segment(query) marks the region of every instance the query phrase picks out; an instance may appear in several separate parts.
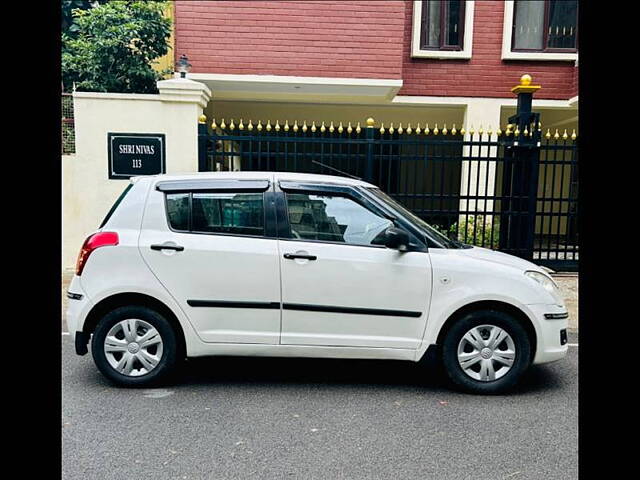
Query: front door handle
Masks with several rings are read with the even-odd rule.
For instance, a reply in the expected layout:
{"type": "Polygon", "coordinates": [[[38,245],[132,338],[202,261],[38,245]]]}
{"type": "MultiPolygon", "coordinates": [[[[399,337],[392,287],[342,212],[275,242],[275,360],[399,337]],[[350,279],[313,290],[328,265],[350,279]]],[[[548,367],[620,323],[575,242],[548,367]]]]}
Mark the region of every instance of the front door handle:
{"type": "Polygon", "coordinates": [[[185,247],[173,244],[153,244],[149,247],[153,250],[161,251],[162,250],[166,250],[183,251],[185,247]]]}
{"type": "Polygon", "coordinates": [[[312,261],[317,259],[317,256],[313,255],[303,254],[299,254],[285,253],[284,256],[285,259],[301,259],[312,260],[312,261]]]}

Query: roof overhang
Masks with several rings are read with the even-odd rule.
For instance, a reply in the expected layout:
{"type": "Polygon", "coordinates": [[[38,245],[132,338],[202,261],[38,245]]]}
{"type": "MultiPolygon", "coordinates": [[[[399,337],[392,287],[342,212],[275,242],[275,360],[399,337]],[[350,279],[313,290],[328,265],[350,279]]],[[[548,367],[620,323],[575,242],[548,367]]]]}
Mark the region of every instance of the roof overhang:
{"type": "Polygon", "coordinates": [[[399,79],[376,79],[317,77],[282,76],[272,75],[252,75],[197,73],[191,73],[187,76],[192,80],[204,83],[213,93],[213,100],[258,101],[302,102],[353,103],[372,104],[390,102],[395,96],[402,86],[403,81],[399,79]]]}

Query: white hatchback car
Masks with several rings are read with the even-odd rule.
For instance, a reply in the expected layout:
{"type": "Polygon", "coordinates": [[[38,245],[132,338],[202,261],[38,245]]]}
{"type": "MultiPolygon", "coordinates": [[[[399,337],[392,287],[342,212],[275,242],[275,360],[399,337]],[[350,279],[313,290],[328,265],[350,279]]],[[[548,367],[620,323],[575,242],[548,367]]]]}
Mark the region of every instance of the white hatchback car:
{"type": "Polygon", "coordinates": [[[187,357],[224,355],[418,360],[439,357],[452,383],[467,391],[495,394],[513,386],[531,363],[538,364],[562,359],[567,351],[567,312],[553,279],[540,267],[514,256],[458,243],[445,237],[372,184],[341,177],[273,172],[214,172],[184,175],[159,175],[133,178],[96,232],[87,238],[79,255],[76,272],[68,291],[67,323],[79,356],[87,353],[90,339],[93,358],[101,373],[121,385],[141,385],[163,380],[187,357]]]}

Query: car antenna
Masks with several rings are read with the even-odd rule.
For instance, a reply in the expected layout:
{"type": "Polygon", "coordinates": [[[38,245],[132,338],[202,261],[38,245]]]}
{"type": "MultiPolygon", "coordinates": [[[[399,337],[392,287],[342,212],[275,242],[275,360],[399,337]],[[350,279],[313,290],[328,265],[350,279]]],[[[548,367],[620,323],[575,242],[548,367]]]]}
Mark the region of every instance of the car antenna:
{"type": "Polygon", "coordinates": [[[342,171],[336,168],[327,165],[322,163],[315,160],[311,160],[313,161],[311,162],[322,166],[331,170],[335,171],[344,175],[358,180],[362,180],[362,178],[342,171]]]}

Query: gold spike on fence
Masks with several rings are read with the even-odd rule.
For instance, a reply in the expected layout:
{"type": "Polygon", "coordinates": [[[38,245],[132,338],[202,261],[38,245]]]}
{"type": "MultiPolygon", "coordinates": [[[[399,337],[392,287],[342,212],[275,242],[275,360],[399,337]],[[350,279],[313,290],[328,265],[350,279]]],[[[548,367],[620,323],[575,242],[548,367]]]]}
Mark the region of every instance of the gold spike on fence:
{"type": "Polygon", "coordinates": [[[575,141],[577,137],[577,135],[575,130],[574,128],[571,136],[572,141],[575,141]]]}

